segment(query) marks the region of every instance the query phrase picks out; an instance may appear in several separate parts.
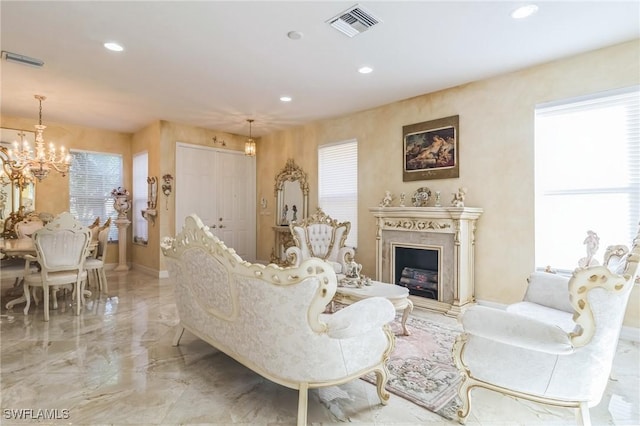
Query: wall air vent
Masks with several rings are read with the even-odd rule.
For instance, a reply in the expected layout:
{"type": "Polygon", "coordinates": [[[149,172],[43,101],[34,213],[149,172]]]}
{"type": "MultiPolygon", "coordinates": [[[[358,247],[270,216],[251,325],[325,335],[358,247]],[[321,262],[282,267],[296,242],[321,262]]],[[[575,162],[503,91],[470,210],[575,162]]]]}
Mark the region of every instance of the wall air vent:
{"type": "Polygon", "coordinates": [[[27,56],[5,51],[2,51],[2,58],[7,61],[40,68],[44,65],[44,61],[39,59],[33,58],[27,56]]]}
{"type": "Polygon", "coordinates": [[[331,26],[349,37],[353,37],[356,35],[368,30],[375,25],[382,22],[380,19],[374,16],[357,3],[356,5],[330,19],[327,21],[331,26]]]}

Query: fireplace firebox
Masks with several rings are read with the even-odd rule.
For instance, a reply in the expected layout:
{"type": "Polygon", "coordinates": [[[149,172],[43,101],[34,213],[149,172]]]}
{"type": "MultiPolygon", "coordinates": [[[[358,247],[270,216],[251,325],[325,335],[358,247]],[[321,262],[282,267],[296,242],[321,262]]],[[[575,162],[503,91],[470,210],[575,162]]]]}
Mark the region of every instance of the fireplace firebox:
{"type": "Polygon", "coordinates": [[[393,258],[394,284],[408,288],[410,295],[424,297],[438,301],[439,290],[438,289],[440,281],[439,276],[439,271],[440,247],[425,247],[393,245],[393,258]]]}

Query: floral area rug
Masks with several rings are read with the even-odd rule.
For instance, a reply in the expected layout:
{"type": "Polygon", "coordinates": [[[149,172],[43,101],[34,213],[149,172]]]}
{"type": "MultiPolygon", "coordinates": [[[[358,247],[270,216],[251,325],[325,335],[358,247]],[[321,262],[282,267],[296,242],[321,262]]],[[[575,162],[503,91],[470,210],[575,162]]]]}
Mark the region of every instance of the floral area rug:
{"type": "MultiPolygon", "coordinates": [[[[462,404],[456,393],[461,377],[453,362],[452,349],[456,336],[462,332],[460,327],[443,325],[426,319],[410,317],[407,322],[407,326],[412,335],[408,336],[402,335],[398,316],[392,324],[392,328],[396,336],[396,346],[391,355],[388,367],[390,374],[386,389],[390,392],[451,420],[457,420],[456,411],[462,404]]],[[[372,373],[362,378],[375,385],[375,375],[372,373]]]]}

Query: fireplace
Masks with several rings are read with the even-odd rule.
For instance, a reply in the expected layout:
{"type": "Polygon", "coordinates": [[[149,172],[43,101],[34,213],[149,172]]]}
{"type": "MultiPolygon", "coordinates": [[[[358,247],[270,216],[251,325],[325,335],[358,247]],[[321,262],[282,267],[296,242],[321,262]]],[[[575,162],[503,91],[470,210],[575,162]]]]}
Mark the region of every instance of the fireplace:
{"type": "Polygon", "coordinates": [[[369,209],[377,220],[376,249],[376,280],[407,287],[414,305],[444,313],[450,316],[457,316],[467,304],[475,303],[474,288],[474,257],[476,221],[482,213],[482,209],[465,207],[377,207],[369,209]]]}
{"type": "Polygon", "coordinates": [[[411,295],[437,300],[440,293],[439,286],[441,280],[439,276],[441,252],[441,247],[433,246],[413,246],[392,244],[393,255],[392,257],[393,283],[400,286],[408,288],[411,295]]]}

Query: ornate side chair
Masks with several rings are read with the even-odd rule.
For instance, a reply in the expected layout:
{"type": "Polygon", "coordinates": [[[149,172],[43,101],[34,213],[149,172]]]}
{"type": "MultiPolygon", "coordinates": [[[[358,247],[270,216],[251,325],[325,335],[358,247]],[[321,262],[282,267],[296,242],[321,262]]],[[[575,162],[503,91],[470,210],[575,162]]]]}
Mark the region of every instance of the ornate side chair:
{"type": "Polygon", "coordinates": [[[98,285],[98,291],[106,294],[108,290],[107,281],[105,270],[105,265],[108,243],[109,232],[110,230],[108,226],[100,230],[98,238],[97,247],[95,251],[95,256],[89,256],[85,262],[85,268],[88,274],[95,275],[98,285]]]}
{"type": "Polygon", "coordinates": [[[36,257],[30,256],[25,256],[26,260],[24,282],[24,294],[27,302],[23,313],[27,315],[31,302],[30,287],[42,287],[44,298],[44,320],[49,321],[49,287],[54,290],[63,285],[72,285],[74,298],[76,299],[76,315],[79,315],[83,297],[84,283],[87,278],[87,273],[84,267],[90,241],[90,230],[79,222],[69,213],[65,212],[58,216],[51,222],[41,229],[35,232],[32,236],[36,250],[36,257]],[[31,261],[36,261],[40,264],[41,270],[34,273],[29,269],[31,261]]]}
{"type": "Polygon", "coordinates": [[[16,223],[14,228],[17,238],[28,238],[32,236],[34,232],[42,228],[43,224],[42,220],[36,216],[29,216],[23,220],[16,223]]]}
{"type": "Polygon", "coordinates": [[[462,406],[458,413],[459,422],[464,423],[470,411],[471,389],[479,387],[544,404],[576,409],[577,424],[590,425],[589,408],[599,404],[608,381],[627,304],[638,273],[640,258],[640,231],[629,254],[624,246],[611,246],[606,251],[603,265],[578,267],[570,278],[550,273],[536,272],[531,274],[524,300],[508,306],[506,310],[477,306],[467,309],[460,319],[464,331],[457,339],[453,349],[454,359],[463,379],[459,389],[462,406]]]}
{"type": "MultiPolygon", "coordinates": [[[[1,279],[15,279],[14,288],[20,289],[20,281],[23,277],[25,272],[23,259],[14,258],[16,259],[3,259],[0,261],[1,279]]],[[[17,238],[30,238],[34,232],[43,227],[43,221],[33,214],[14,224],[13,231],[17,238]]],[[[30,269],[32,272],[38,270],[34,264],[30,269]]]]}
{"type": "Polygon", "coordinates": [[[316,212],[310,216],[300,221],[290,223],[289,227],[296,246],[289,247],[285,252],[288,260],[295,267],[299,266],[302,261],[314,257],[327,261],[332,265],[336,273],[345,273],[347,263],[355,257],[355,249],[344,245],[351,227],[350,221],[339,223],[324,213],[321,209],[317,208],[316,212]]]}

